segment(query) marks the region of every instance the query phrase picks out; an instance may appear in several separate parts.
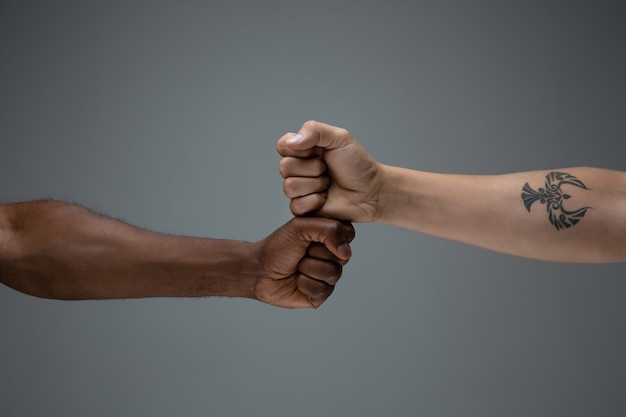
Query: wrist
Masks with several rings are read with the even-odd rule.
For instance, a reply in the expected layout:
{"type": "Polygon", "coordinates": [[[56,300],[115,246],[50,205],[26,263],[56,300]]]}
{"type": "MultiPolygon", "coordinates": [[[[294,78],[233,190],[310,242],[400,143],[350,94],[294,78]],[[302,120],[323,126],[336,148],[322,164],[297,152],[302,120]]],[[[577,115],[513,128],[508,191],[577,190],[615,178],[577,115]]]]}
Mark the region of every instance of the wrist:
{"type": "Polygon", "coordinates": [[[380,170],[382,174],[382,182],[379,194],[377,217],[376,221],[387,224],[401,226],[405,217],[409,214],[407,210],[413,212],[418,210],[417,203],[419,199],[416,194],[417,188],[416,184],[412,183],[410,176],[417,172],[407,169],[386,165],[380,164],[380,170]]]}
{"type": "Polygon", "coordinates": [[[226,273],[217,279],[224,279],[224,286],[220,294],[214,294],[220,296],[256,299],[255,289],[256,285],[262,274],[261,271],[260,252],[258,243],[253,242],[231,241],[223,248],[230,254],[226,268],[231,273],[226,273]]]}

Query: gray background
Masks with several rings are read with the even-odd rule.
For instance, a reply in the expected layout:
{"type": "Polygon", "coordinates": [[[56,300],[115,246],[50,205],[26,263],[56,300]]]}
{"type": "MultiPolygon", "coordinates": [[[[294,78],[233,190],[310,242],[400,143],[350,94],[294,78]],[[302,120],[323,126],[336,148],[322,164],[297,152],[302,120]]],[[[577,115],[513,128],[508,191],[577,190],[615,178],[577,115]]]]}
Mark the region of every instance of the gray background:
{"type": "MultiPolygon", "coordinates": [[[[0,7],[0,199],[5,202],[47,197],[73,201],[145,228],[171,233],[248,240],[260,240],[291,217],[282,192],[274,141],[311,118],[348,128],[379,162],[424,170],[483,174],[584,165],[626,170],[623,147],[626,130],[626,13],[619,3],[571,2],[362,1],[84,2],[1,2],[0,7]]],[[[0,286],[0,415],[5,416],[416,416],[621,416],[626,414],[625,278],[623,265],[563,265],[520,259],[381,225],[358,225],[353,257],[333,297],[317,311],[289,311],[239,299],[160,299],[94,302],[64,302],[35,299],[0,286]]]]}

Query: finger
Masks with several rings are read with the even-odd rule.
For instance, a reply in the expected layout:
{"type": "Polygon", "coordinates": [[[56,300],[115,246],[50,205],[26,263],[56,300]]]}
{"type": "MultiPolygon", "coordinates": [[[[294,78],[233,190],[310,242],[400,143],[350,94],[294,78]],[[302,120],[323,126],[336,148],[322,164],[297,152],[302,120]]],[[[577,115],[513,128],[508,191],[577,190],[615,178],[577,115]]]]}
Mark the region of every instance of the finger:
{"type": "Polygon", "coordinates": [[[297,286],[299,291],[308,297],[312,304],[317,307],[331,295],[335,287],[324,282],[313,279],[303,274],[299,274],[297,277],[297,286]]]}
{"type": "Polygon", "coordinates": [[[284,180],[283,187],[283,191],[288,198],[293,198],[300,197],[319,192],[325,191],[328,187],[330,180],[327,176],[321,176],[313,178],[303,177],[289,177],[284,180]]]}
{"type": "Polygon", "coordinates": [[[321,243],[314,242],[309,245],[307,252],[307,256],[313,258],[333,262],[343,266],[347,263],[347,260],[341,259],[337,257],[328,250],[325,245],[321,243]]]}
{"type": "Polygon", "coordinates": [[[284,157],[279,163],[279,172],[283,178],[292,177],[317,177],[323,174],[326,170],[326,165],[321,158],[314,158],[304,159],[289,157],[284,157]]]}
{"type": "Polygon", "coordinates": [[[291,157],[302,158],[306,159],[321,155],[323,151],[322,149],[317,147],[313,147],[305,149],[294,149],[287,144],[288,140],[298,135],[295,133],[287,133],[277,141],[276,149],[279,154],[284,157],[291,157]]]}
{"type": "Polygon", "coordinates": [[[296,216],[303,216],[321,208],[324,204],[326,200],[326,193],[315,193],[300,197],[292,198],[290,204],[290,209],[292,213],[296,216]]]}
{"type": "Polygon", "coordinates": [[[335,285],[341,277],[342,270],[342,266],[334,262],[327,261],[308,257],[304,257],[299,264],[299,271],[309,277],[326,283],[330,285],[335,285]]]}
{"type": "MultiPolygon", "coordinates": [[[[289,222],[299,231],[300,237],[304,242],[319,242],[324,244],[328,249],[332,253],[340,259],[347,260],[351,257],[351,250],[349,243],[355,238],[355,232],[353,226],[348,222],[340,222],[336,220],[318,217],[296,217],[289,222]]],[[[313,196],[317,196],[320,194],[313,194],[292,200],[292,204],[296,201],[302,199],[306,199],[313,196]]]]}
{"type": "Polygon", "coordinates": [[[315,121],[307,121],[296,135],[290,134],[285,135],[277,142],[277,149],[279,153],[289,155],[299,151],[303,151],[314,152],[316,147],[331,150],[350,145],[356,141],[349,132],[345,129],[322,123],[315,121]]]}
{"type": "Polygon", "coordinates": [[[255,288],[255,295],[258,300],[273,305],[289,308],[311,308],[312,306],[309,297],[300,292],[297,286],[297,275],[292,279],[286,279],[282,281],[282,285],[276,287],[275,285],[267,286],[262,286],[255,288]]]}

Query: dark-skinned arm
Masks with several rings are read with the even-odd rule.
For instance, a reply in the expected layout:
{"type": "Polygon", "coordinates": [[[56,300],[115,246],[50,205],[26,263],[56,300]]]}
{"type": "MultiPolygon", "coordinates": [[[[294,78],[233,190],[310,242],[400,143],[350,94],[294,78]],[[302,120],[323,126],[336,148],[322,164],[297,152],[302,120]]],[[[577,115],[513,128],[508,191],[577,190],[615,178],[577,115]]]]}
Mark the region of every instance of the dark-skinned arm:
{"type": "Polygon", "coordinates": [[[330,296],[345,264],[352,254],[348,243],[354,238],[354,230],[350,224],[322,218],[293,219],[261,241],[251,242],[184,237],[153,232],[95,213],[81,206],[58,201],[39,201],[0,205],[0,282],[18,291],[38,297],[69,300],[163,297],[194,297],[217,296],[250,298],[281,307],[296,308],[316,308],[330,296]]]}

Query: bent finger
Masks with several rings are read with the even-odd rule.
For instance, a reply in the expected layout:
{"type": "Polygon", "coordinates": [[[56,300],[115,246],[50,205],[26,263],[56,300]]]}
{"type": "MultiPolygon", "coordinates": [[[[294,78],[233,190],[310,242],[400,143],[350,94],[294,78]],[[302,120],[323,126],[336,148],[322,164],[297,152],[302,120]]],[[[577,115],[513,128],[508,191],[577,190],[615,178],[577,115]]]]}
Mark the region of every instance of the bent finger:
{"type": "Polygon", "coordinates": [[[303,216],[317,210],[323,206],[326,200],[326,192],[316,193],[300,197],[292,198],[290,204],[290,209],[292,213],[296,216],[303,216]]]}
{"type": "Polygon", "coordinates": [[[326,165],[321,158],[309,158],[307,159],[291,157],[283,157],[279,163],[279,172],[283,178],[292,177],[317,177],[323,174],[327,169],[326,165]]]}
{"type": "Polygon", "coordinates": [[[339,258],[329,251],[324,244],[316,242],[312,242],[309,246],[307,250],[307,256],[313,258],[333,262],[343,266],[343,265],[347,264],[347,260],[339,258]]]}
{"type": "Polygon", "coordinates": [[[325,191],[328,187],[330,180],[327,176],[322,176],[313,178],[305,177],[289,177],[284,180],[283,187],[284,194],[289,198],[293,198],[300,197],[319,192],[325,191]]]}
{"type": "Polygon", "coordinates": [[[312,304],[317,307],[331,295],[335,287],[324,282],[316,280],[303,274],[299,274],[297,278],[297,287],[300,292],[308,297],[312,304]]]}
{"type": "Polygon", "coordinates": [[[299,271],[304,274],[316,280],[324,282],[330,285],[335,285],[341,277],[342,270],[342,266],[337,263],[308,257],[304,257],[299,264],[299,271]]]}
{"type": "MultiPolygon", "coordinates": [[[[351,249],[349,243],[355,238],[355,230],[351,223],[320,217],[296,217],[288,222],[299,230],[301,241],[308,242],[307,247],[313,242],[319,242],[324,244],[328,250],[341,259],[348,260],[351,256],[351,249]]],[[[318,205],[320,201],[307,202],[306,199],[314,199],[316,196],[321,199],[322,205],[325,198],[325,193],[320,193],[292,199],[292,211],[294,211],[293,205],[304,200],[301,206],[303,208],[318,205]]]]}

